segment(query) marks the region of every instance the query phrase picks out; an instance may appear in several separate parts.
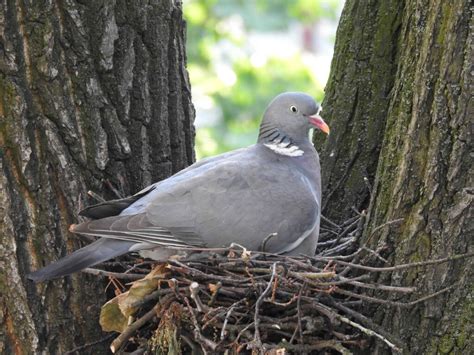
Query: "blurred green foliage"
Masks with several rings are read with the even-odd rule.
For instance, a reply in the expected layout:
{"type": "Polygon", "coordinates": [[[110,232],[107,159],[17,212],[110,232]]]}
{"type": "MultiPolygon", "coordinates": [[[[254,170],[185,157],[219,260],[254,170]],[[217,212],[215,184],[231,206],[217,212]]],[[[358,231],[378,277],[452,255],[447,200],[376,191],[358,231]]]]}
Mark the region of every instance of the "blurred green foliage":
{"type": "Polygon", "coordinates": [[[238,48],[244,45],[248,32],[284,31],[294,22],[305,24],[317,22],[320,18],[336,18],[340,0],[296,0],[292,1],[282,0],[267,1],[261,0],[252,1],[242,0],[184,0],[184,13],[187,24],[187,47],[188,65],[193,91],[211,98],[213,105],[220,108],[223,118],[212,124],[199,128],[196,137],[196,151],[198,159],[255,143],[259,124],[264,108],[275,95],[285,91],[303,91],[313,95],[317,100],[322,101],[323,89],[308,66],[304,64],[301,55],[283,58],[270,58],[262,65],[252,64],[251,53],[236,55],[231,50],[227,54],[235,79],[231,84],[220,77],[215,67],[217,46],[225,41],[238,48]],[[237,19],[242,25],[244,31],[235,31],[235,27],[228,26],[228,22],[237,19]]]}

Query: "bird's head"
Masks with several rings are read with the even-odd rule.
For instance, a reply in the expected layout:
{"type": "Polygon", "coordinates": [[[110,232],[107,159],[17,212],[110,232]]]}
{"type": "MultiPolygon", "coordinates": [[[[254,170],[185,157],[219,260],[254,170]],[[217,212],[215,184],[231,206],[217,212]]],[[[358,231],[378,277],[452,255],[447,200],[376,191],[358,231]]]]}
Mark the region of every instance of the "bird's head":
{"type": "Polygon", "coordinates": [[[264,140],[266,136],[273,130],[277,130],[283,134],[287,135],[293,142],[299,142],[308,138],[309,130],[313,127],[317,128],[323,132],[329,135],[329,127],[320,116],[321,107],[311,96],[304,93],[296,92],[287,92],[281,94],[274,98],[268,106],[264,114],[260,128],[259,141],[264,140]]]}

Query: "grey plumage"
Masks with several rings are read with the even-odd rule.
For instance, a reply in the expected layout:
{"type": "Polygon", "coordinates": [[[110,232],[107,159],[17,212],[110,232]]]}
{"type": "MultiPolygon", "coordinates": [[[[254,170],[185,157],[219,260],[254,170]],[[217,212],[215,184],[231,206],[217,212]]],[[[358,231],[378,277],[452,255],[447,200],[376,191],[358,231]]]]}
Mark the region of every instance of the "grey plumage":
{"type": "Polygon", "coordinates": [[[120,241],[112,239],[101,238],[96,241],[88,245],[61,259],[55,263],[49,265],[35,272],[28,275],[28,278],[36,282],[40,282],[46,280],[68,275],[86,268],[108,260],[112,258],[129,252],[131,247],[135,244],[134,242],[120,241]]]}
{"type": "Polygon", "coordinates": [[[270,103],[264,115],[257,144],[196,163],[171,177],[155,184],[126,199],[110,201],[86,208],[81,214],[93,219],[70,228],[75,233],[96,236],[99,240],[48,266],[29,275],[30,280],[40,281],[66,275],[125,253],[142,249],[164,248],[180,250],[184,249],[225,247],[235,242],[251,250],[258,250],[265,238],[272,233],[278,234],[265,245],[265,251],[277,253],[315,253],[319,230],[321,191],[319,157],[307,136],[312,123],[327,133],[329,129],[318,115],[319,107],[311,97],[302,93],[286,93],[278,96],[270,103]]]}

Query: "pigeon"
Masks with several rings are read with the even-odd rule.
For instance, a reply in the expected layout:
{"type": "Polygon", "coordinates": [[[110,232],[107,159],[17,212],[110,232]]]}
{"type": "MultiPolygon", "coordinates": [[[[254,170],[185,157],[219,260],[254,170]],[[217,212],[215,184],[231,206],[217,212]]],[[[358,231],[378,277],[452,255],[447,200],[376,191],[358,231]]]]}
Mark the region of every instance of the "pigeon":
{"type": "Polygon", "coordinates": [[[129,252],[142,251],[155,252],[155,259],[166,260],[179,252],[229,247],[233,242],[249,250],[292,255],[315,253],[319,232],[321,205],[321,189],[319,157],[309,137],[310,128],[315,127],[329,135],[329,128],[320,115],[321,108],[310,95],[297,92],[286,92],[275,97],[265,110],[260,127],[257,143],[251,146],[201,160],[170,177],[147,187],[131,197],[103,202],[83,209],[79,214],[90,219],[86,222],[71,225],[70,231],[82,235],[98,237],[96,241],[49,265],[28,275],[29,279],[38,282],[65,276],[129,252]]]}

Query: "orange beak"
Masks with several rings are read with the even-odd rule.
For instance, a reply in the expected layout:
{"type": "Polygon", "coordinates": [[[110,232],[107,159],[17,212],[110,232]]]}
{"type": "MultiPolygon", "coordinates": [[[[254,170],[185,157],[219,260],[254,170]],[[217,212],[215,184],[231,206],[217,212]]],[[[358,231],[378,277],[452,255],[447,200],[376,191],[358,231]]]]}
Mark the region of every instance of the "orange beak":
{"type": "Polygon", "coordinates": [[[310,124],[311,124],[323,132],[329,135],[330,131],[330,129],[329,127],[322,118],[322,117],[317,114],[316,115],[310,116],[309,115],[309,120],[310,124]]]}

